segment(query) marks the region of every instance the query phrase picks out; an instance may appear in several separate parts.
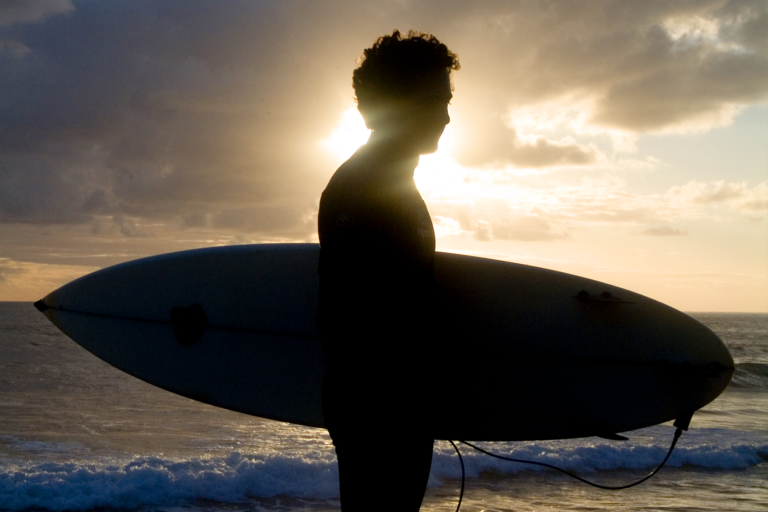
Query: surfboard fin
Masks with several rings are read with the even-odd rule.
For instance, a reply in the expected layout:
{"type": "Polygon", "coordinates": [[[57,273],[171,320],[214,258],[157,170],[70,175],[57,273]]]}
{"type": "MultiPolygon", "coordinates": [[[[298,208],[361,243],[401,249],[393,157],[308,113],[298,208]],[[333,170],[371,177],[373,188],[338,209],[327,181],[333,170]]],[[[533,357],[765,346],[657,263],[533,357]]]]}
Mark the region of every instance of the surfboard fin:
{"type": "Polygon", "coordinates": [[[195,345],[202,337],[208,326],[207,317],[203,309],[199,304],[195,303],[190,308],[180,307],[174,307],[171,311],[170,315],[177,341],[181,344],[188,347],[195,345]]]}
{"type": "Polygon", "coordinates": [[[581,290],[580,292],[572,297],[580,301],[585,302],[607,303],[618,304],[636,304],[632,301],[622,300],[621,298],[613,296],[610,292],[606,291],[603,292],[598,295],[593,295],[585,290],[581,290]]]}
{"type": "Polygon", "coordinates": [[[687,431],[689,427],[694,412],[690,412],[690,413],[682,415],[677,418],[673,424],[675,427],[681,430],[687,431]]]}

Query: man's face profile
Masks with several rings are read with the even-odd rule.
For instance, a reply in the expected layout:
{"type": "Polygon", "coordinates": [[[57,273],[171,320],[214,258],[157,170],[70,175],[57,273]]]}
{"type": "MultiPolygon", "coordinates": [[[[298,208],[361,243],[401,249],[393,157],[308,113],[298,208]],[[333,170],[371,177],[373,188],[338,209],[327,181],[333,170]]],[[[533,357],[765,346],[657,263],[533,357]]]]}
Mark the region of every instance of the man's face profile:
{"type": "Polygon", "coordinates": [[[403,128],[409,139],[413,140],[419,154],[427,154],[434,153],[438,148],[438,142],[446,126],[450,121],[448,106],[452,98],[451,86],[448,72],[444,71],[436,76],[428,79],[426,84],[409,101],[410,107],[407,111],[403,128]]]}
{"type": "Polygon", "coordinates": [[[446,70],[424,76],[419,82],[414,91],[405,98],[379,98],[374,108],[359,106],[360,111],[366,121],[367,126],[372,129],[377,138],[386,139],[410,153],[420,155],[434,153],[438,147],[438,143],[446,125],[451,121],[448,112],[448,105],[452,97],[451,85],[448,71],[446,70]]]}

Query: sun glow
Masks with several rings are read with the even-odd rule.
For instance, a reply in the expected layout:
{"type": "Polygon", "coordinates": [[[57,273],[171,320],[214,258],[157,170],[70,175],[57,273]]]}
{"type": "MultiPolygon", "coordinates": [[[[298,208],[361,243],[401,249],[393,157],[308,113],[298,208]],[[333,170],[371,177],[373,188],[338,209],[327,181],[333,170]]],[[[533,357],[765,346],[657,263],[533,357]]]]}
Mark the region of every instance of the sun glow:
{"type": "MultiPolygon", "coordinates": [[[[499,186],[500,175],[517,174],[525,170],[513,169],[481,170],[464,167],[451,156],[450,151],[458,135],[453,126],[449,124],[441,138],[438,149],[434,154],[422,155],[415,173],[415,181],[422,195],[432,201],[455,203],[472,203],[475,199],[492,197],[517,201],[522,200],[519,193],[510,192],[509,187],[499,186]]],[[[339,163],[349,158],[359,146],[366,142],[370,134],[356,107],[353,106],[344,111],[333,133],[322,141],[322,145],[339,159],[339,163]]]]}
{"type": "Polygon", "coordinates": [[[467,170],[459,164],[449,155],[447,151],[442,144],[435,154],[421,156],[414,178],[419,189],[423,195],[446,200],[463,196],[465,194],[467,170]]]}
{"type": "Polygon", "coordinates": [[[333,133],[326,139],[321,142],[322,145],[336,155],[342,162],[349,158],[357,149],[360,146],[366,142],[370,134],[370,130],[366,127],[363,119],[355,106],[344,111],[333,133]]]}
{"type": "MultiPolygon", "coordinates": [[[[368,140],[371,132],[365,125],[364,121],[356,107],[352,106],[343,112],[332,134],[327,138],[321,141],[321,145],[343,160],[347,159],[363,144],[368,140]]],[[[448,167],[453,169],[460,168],[459,164],[454,161],[448,152],[455,135],[450,125],[446,129],[441,139],[438,150],[435,154],[422,156],[419,168],[425,176],[440,168],[442,173],[448,167]]],[[[426,184],[424,176],[421,181],[426,184]]]]}

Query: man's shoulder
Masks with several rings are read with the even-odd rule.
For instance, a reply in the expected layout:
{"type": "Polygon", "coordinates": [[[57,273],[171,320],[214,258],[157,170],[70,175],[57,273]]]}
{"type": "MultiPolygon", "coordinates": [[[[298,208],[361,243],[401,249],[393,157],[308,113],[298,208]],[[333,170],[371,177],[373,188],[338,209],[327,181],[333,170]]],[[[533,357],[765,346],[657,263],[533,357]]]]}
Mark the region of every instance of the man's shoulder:
{"type": "Polygon", "coordinates": [[[356,161],[352,158],[343,163],[334,173],[326,186],[325,193],[337,191],[352,186],[357,185],[364,179],[364,168],[361,163],[356,161]]]}
{"type": "Polygon", "coordinates": [[[371,163],[367,159],[355,154],[338,168],[333,175],[327,185],[322,195],[321,201],[334,199],[334,202],[344,199],[352,202],[357,197],[363,196],[369,193],[372,185],[370,178],[370,167],[371,163]]]}

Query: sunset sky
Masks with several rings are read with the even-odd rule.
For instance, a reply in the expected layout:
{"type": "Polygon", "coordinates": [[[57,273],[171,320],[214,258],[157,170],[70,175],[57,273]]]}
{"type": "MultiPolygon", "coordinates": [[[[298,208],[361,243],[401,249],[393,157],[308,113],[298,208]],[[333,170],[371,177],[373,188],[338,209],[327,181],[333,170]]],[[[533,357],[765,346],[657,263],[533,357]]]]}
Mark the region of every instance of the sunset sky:
{"type": "Polygon", "coordinates": [[[415,178],[435,222],[438,250],[509,260],[581,275],[634,290],[685,311],[768,311],[768,1],[406,1],[122,1],[18,0],[0,3],[0,300],[37,300],[68,281],[102,267],[153,254],[217,245],[276,242],[316,242],[318,197],[334,171],[368,135],[352,100],[351,74],[357,58],[379,35],[412,29],[433,33],[460,57],[449,123],[436,155],[423,157],[415,178]]]}

